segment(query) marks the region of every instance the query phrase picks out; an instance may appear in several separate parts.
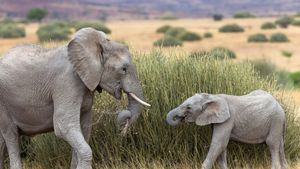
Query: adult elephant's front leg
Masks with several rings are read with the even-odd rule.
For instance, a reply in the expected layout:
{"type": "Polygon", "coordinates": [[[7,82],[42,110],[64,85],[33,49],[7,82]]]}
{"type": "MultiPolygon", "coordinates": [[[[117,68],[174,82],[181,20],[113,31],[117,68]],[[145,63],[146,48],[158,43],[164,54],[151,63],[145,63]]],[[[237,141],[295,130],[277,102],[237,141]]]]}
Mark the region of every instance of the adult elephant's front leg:
{"type": "Polygon", "coordinates": [[[75,169],[92,169],[91,165],[92,157],[92,151],[90,147],[83,136],[80,124],[80,111],[82,100],[75,97],[71,100],[69,95],[70,101],[66,101],[66,96],[62,97],[54,98],[54,128],[55,134],[59,137],[63,139],[71,145],[72,149],[76,152],[77,156],[78,163],[75,169]]]}
{"type": "MultiPolygon", "coordinates": [[[[81,128],[83,133],[84,139],[85,137],[86,142],[89,142],[89,140],[91,132],[92,126],[91,122],[92,116],[92,112],[90,111],[86,113],[82,113],[81,120],[81,128]]],[[[73,148],[72,152],[72,156],[71,169],[76,169],[76,168],[78,161],[76,152],[73,148]]]]}
{"type": "Polygon", "coordinates": [[[226,152],[226,148],[219,156],[217,159],[217,164],[218,162],[219,169],[227,169],[227,165],[226,152]]]}

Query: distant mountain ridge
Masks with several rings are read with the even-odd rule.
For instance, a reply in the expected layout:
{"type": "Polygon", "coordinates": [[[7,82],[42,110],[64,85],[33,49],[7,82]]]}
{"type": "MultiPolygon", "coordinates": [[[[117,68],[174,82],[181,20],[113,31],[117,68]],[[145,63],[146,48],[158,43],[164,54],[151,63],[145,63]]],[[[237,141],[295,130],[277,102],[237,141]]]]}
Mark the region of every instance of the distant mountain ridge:
{"type": "Polygon", "coordinates": [[[215,13],[221,13],[225,15],[231,15],[236,12],[241,11],[249,11],[257,15],[262,16],[282,15],[288,13],[294,13],[300,10],[300,0],[0,0],[0,16],[15,17],[21,18],[26,16],[26,12],[33,7],[47,8],[49,12],[48,18],[55,19],[136,19],[145,19],[158,18],[166,14],[171,14],[180,17],[187,17],[191,18],[198,17],[205,17],[215,13]]]}

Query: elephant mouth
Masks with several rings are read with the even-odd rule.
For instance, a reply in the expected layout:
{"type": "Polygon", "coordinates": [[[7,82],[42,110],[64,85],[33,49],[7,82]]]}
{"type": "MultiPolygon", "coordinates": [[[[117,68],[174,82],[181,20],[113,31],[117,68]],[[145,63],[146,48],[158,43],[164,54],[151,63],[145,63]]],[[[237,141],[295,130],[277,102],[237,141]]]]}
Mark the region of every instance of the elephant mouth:
{"type": "Polygon", "coordinates": [[[181,121],[182,122],[186,120],[184,119],[188,116],[187,115],[185,112],[184,115],[176,115],[174,118],[175,121],[181,121]]]}
{"type": "Polygon", "coordinates": [[[188,111],[187,111],[182,114],[184,115],[178,115],[174,117],[174,120],[179,120],[181,122],[189,122],[190,116],[191,118],[191,113],[188,111]]]}

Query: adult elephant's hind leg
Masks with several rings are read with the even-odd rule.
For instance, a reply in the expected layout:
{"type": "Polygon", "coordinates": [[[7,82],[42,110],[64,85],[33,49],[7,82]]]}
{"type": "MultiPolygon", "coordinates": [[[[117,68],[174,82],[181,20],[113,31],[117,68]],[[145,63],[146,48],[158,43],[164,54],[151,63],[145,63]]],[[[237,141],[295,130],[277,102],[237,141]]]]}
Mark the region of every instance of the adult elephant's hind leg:
{"type": "Polygon", "coordinates": [[[54,121],[54,129],[56,136],[57,136],[63,139],[70,144],[72,148],[76,153],[78,161],[78,163],[76,169],[92,169],[91,165],[92,157],[92,151],[90,147],[83,136],[80,124],[80,109],[81,103],[80,105],[81,100],[78,100],[78,102],[74,101],[67,101],[63,98],[64,101],[56,100],[59,103],[65,103],[63,104],[53,104],[55,105],[54,118],[53,123],[54,121]]]}
{"type": "Polygon", "coordinates": [[[1,133],[0,136],[0,169],[4,169],[4,165],[5,155],[6,150],[5,141],[1,133]]]}

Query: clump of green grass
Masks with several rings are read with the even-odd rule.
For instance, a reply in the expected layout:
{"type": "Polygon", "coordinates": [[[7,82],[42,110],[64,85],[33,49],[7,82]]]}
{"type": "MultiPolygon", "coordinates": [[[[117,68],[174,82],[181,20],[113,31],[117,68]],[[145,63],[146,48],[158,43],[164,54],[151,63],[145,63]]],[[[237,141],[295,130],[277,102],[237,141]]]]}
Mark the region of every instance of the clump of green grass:
{"type": "Polygon", "coordinates": [[[7,20],[6,21],[2,21],[0,24],[0,38],[16,38],[25,37],[26,35],[26,33],[24,27],[18,26],[19,25],[13,22],[14,21],[7,20]]]}
{"type": "MultiPolygon", "coordinates": [[[[285,139],[285,150],[286,156],[291,163],[300,158],[300,124],[295,118],[294,109],[289,100],[286,100],[284,94],[275,92],[277,88],[275,82],[271,79],[260,78],[249,62],[237,63],[226,60],[213,59],[210,57],[204,57],[195,59],[182,52],[172,52],[164,54],[158,50],[147,54],[138,52],[133,53],[135,63],[137,67],[139,77],[144,91],[145,99],[151,103],[152,107],[144,111],[133,126],[127,136],[121,137],[119,128],[116,125],[116,112],[121,109],[126,105],[126,98],[120,102],[116,102],[114,98],[105,93],[100,94],[96,94],[93,110],[94,110],[94,121],[92,135],[90,142],[93,151],[94,167],[101,166],[105,166],[102,168],[121,168],[129,166],[138,168],[144,166],[141,164],[149,164],[143,168],[151,168],[151,164],[156,161],[161,161],[162,167],[179,166],[186,164],[197,166],[201,166],[201,164],[207,154],[211,139],[211,126],[199,127],[194,124],[182,124],[175,128],[168,125],[165,120],[167,112],[195,93],[199,92],[216,93],[223,93],[237,95],[241,95],[246,94],[255,89],[263,89],[273,93],[282,104],[286,113],[287,119],[287,127],[285,139]]],[[[32,152],[35,156],[34,161],[38,163],[43,169],[58,168],[62,166],[66,167],[70,163],[70,148],[62,141],[49,134],[34,138],[32,146],[32,152]]],[[[266,145],[254,145],[242,144],[235,142],[230,142],[228,148],[228,163],[230,168],[242,168],[246,166],[250,168],[255,168],[262,165],[269,167],[270,161],[269,151],[266,145]]]]}
{"type": "Polygon", "coordinates": [[[184,41],[197,41],[202,39],[202,37],[198,34],[194,32],[186,31],[179,33],[177,36],[178,39],[184,41]]]}
{"type": "Polygon", "coordinates": [[[213,36],[214,35],[210,32],[205,32],[203,36],[205,37],[203,38],[212,38],[213,36]]]}
{"type": "Polygon", "coordinates": [[[228,24],[226,25],[225,25],[220,28],[219,27],[219,32],[227,33],[238,32],[244,32],[244,28],[240,26],[237,24],[228,24]]]}
{"type": "Polygon", "coordinates": [[[295,71],[297,72],[294,72],[290,74],[290,78],[291,78],[295,87],[300,88],[300,71],[295,71]]]}
{"type": "Polygon", "coordinates": [[[182,46],[182,42],[179,40],[171,36],[166,36],[158,40],[153,43],[154,46],[163,47],[167,47],[178,46],[182,46]]]}
{"type": "Polygon", "coordinates": [[[289,58],[291,58],[293,55],[293,53],[289,51],[285,50],[282,50],[281,52],[282,56],[289,58]]]}
{"type": "Polygon", "coordinates": [[[155,31],[158,33],[165,33],[172,27],[169,25],[165,25],[160,27],[155,31]]]}
{"type": "Polygon", "coordinates": [[[288,42],[289,40],[287,36],[283,33],[276,33],[272,34],[270,38],[270,42],[288,42]]]}
{"type": "Polygon", "coordinates": [[[250,35],[248,38],[248,42],[268,42],[268,38],[266,37],[267,36],[261,33],[257,33],[257,34],[250,35]]]}
{"type": "Polygon", "coordinates": [[[276,25],[274,23],[270,22],[266,22],[261,25],[261,29],[276,29],[276,25]]]}

